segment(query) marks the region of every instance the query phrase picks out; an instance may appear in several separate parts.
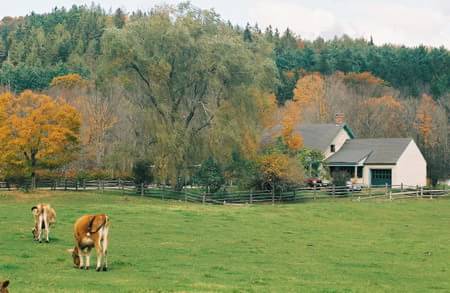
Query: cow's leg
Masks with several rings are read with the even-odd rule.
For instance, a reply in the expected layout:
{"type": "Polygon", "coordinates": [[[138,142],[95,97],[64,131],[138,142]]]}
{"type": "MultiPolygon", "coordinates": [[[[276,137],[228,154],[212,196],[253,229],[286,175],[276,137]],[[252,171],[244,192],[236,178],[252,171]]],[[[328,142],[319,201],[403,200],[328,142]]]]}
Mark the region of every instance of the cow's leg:
{"type": "Polygon", "coordinates": [[[102,228],[99,232],[99,236],[97,242],[96,244],[95,242],[95,249],[97,253],[97,267],[94,269],[99,273],[102,268],[103,255],[102,240],[103,230],[102,228]]]}
{"type": "Polygon", "coordinates": [[[82,269],[84,268],[84,254],[80,249],[79,251],[79,260],[80,258],[79,268],[82,269]]]}
{"type": "Polygon", "coordinates": [[[89,270],[90,268],[90,255],[91,251],[89,248],[86,254],[86,270],[89,270]]]}
{"type": "Polygon", "coordinates": [[[107,261],[107,256],[108,240],[108,236],[109,228],[107,227],[105,227],[103,232],[102,243],[102,249],[104,262],[103,267],[103,271],[107,271],[107,266],[108,268],[107,261]]]}
{"type": "Polygon", "coordinates": [[[42,241],[41,239],[42,235],[42,222],[43,220],[42,215],[39,215],[38,231],[38,238],[37,240],[41,243],[42,241]]]}
{"type": "Polygon", "coordinates": [[[46,235],[46,242],[49,243],[49,225],[47,217],[44,218],[44,223],[46,235]]]}

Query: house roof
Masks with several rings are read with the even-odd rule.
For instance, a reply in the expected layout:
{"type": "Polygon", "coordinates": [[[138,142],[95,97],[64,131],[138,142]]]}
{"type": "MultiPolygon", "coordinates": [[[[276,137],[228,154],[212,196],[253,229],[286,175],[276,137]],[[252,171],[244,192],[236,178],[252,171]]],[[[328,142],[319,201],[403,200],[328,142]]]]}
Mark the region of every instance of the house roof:
{"type": "Polygon", "coordinates": [[[346,164],[355,165],[365,159],[364,164],[396,164],[396,163],[407,147],[412,140],[411,138],[377,138],[375,139],[355,139],[347,140],[338,152],[329,157],[326,162],[331,165],[339,165],[346,164]]]}
{"type": "MultiPolygon", "coordinates": [[[[300,134],[303,139],[304,146],[308,148],[322,151],[326,151],[329,147],[334,139],[342,128],[349,134],[350,138],[354,138],[354,135],[351,129],[345,124],[340,125],[332,124],[298,124],[294,129],[294,133],[300,134]]],[[[281,134],[282,126],[278,125],[270,129],[266,130],[263,135],[262,140],[262,144],[264,145],[268,144],[273,141],[273,138],[281,134]]]]}

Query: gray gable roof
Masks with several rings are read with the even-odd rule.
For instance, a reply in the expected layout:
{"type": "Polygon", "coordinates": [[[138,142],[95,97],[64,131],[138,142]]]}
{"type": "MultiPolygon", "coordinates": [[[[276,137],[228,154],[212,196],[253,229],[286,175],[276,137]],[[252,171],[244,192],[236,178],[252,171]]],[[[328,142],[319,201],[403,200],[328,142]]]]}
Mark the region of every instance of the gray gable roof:
{"type": "MultiPolygon", "coordinates": [[[[294,133],[300,134],[303,139],[304,146],[308,148],[322,151],[326,151],[330,146],[333,140],[337,135],[341,129],[345,129],[351,138],[355,137],[354,136],[350,128],[346,124],[341,125],[331,124],[298,124],[294,129],[294,133]]],[[[270,129],[266,130],[263,135],[262,140],[262,144],[266,145],[272,142],[274,137],[281,135],[282,126],[278,125],[270,129]]]]}
{"type": "Polygon", "coordinates": [[[364,164],[396,164],[396,163],[407,147],[412,140],[411,138],[379,138],[375,139],[352,139],[346,141],[340,150],[326,160],[327,163],[332,165],[347,164],[356,164],[366,158],[364,164]]]}

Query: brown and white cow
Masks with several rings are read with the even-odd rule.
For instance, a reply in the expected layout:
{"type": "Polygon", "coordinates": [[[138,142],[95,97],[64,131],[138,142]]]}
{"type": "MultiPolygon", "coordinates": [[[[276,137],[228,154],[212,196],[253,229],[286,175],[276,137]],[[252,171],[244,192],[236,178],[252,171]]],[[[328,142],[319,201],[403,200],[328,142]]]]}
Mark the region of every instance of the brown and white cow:
{"type": "Polygon", "coordinates": [[[87,271],[90,267],[90,258],[91,250],[95,247],[97,255],[97,263],[96,270],[98,271],[102,270],[107,272],[107,259],[108,235],[110,223],[109,218],[106,214],[99,214],[95,215],[84,215],[77,220],[74,225],[75,248],[67,250],[72,253],[74,266],[81,269],[86,268],[87,271]]]}
{"type": "Polygon", "coordinates": [[[35,225],[32,231],[35,240],[42,241],[42,230],[44,230],[46,234],[46,242],[49,242],[50,227],[56,223],[56,213],[54,209],[48,204],[43,204],[41,203],[31,208],[34,218],[35,225]]]}
{"type": "Polygon", "coordinates": [[[9,284],[9,280],[7,280],[5,281],[0,283],[1,287],[0,288],[0,293],[7,293],[10,291],[7,288],[9,284]]]}

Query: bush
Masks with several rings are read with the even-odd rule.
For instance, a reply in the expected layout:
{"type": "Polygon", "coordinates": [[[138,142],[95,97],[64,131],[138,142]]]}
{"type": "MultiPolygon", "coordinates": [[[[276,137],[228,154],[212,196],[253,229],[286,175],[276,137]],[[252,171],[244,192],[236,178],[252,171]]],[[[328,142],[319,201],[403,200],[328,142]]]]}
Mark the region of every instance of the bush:
{"type": "Polygon", "coordinates": [[[147,184],[151,182],[153,178],[151,170],[151,164],[152,163],[147,160],[138,160],[140,161],[136,161],[133,167],[132,172],[134,180],[135,183],[139,184],[143,183],[147,184]]]}
{"type": "Polygon", "coordinates": [[[222,169],[218,163],[211,157],[202,163],[200,170],[197,173],[196,178],[197,176],[197,181],[211,193],[215,193],[224,185],[225,181],[224,175],[222,169]]]}
{"type": "Polygon", "coordinates": [[[344,171],[337,171],[332,173],[333,183],[334,185],[339,186],[346,186],[348,180],[350,180],[351,176],[348,172],[344,171]]]}

